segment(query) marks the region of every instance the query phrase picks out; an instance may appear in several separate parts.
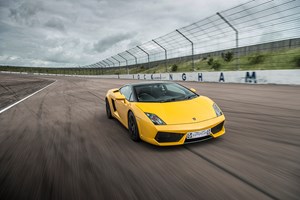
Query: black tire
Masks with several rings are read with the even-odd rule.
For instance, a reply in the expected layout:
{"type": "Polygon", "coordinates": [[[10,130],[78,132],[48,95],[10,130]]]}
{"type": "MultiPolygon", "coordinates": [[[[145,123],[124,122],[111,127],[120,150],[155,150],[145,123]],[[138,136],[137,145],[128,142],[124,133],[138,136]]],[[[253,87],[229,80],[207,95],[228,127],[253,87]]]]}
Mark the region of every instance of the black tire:
{"type": "Polygon", "coordinates": [[[128,128],[130,135],[131,139],[136,142],[139,142],[140,140],[139,132],[135,117],[133,113],[131,112],[129,112],[128,117],[128,128]]]}
{"type": "Polygon", "coordinates": [[[106,100],[106,111],[107,117],[108,119],[112,119],[113,118],[111,112],[110,106],[107,98],[106,100]]]}

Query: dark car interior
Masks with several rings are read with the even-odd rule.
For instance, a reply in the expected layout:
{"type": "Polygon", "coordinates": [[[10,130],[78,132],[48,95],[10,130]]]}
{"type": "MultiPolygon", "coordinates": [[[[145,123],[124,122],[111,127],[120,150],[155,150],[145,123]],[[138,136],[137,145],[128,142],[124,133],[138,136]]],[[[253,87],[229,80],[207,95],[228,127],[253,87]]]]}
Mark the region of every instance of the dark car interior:
{"type": "Polygon", "coordinates": [[[142,85],[136,86],[134,87],[136,94],[137,100],[140,102],[158,102],[165,101],[167,100],[176,98],[177,99],[183,98],[187,95],[189,94],[182,90],[183,91],[178,90],[179,92],[174,91],[172,90],[168,90],[168,86],[167,88],[166,84],[149,84],[147,85],[142,85]]]}

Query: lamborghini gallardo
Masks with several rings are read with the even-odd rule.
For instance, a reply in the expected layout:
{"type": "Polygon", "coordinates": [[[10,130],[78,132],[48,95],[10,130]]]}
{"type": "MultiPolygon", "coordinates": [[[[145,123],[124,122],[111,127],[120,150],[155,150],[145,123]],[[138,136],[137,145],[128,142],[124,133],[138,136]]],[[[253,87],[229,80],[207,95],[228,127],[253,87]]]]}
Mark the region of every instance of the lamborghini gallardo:
{"type": "Polygon", "coordinates": [[[106,113],[108,118],[115,118],[129,130],[130,137],[134,141],[138,141],[142,140],[149,143],[160,146],[180,145],[184,144],[197,142],[213,138],[217,138],[225,133],[224,123],[225,118],[223,113],[216,103],[207,97],[197,94],[196,90],[187,88],[179,84],[172,82],[148,82],[144,83],[137,83],[124,85],[123,87],[112,89],[107,92],[105,100],[106,104],[106,113]]]}

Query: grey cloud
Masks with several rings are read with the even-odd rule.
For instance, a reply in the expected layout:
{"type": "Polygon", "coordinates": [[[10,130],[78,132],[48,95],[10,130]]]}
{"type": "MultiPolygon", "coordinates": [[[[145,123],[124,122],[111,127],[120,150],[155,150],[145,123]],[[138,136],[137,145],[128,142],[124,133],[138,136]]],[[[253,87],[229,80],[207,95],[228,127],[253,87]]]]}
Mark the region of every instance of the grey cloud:
{"type": "Polygon", "coordinates": [[[0,7],[7,7],[11,4],[10,1],[4,0],[0,0],[0,7]]]}
{"type": "Polygon", "coordinates": [[[201,19],[215,13],[215,11],[238,4],[239,0],[222,1],[220,0],[200,1],[192,0],[181,1],[167,0],[150,0],[146,1],[136,0],[51,0],[0,0],[0,64],[35,66],[75,66],[89,64],[111,56],[165,34],[178,28],[201,19]]]}
{"type": "Polygon", "coordinates": [[[45,23],[45,26],[51,28],[61,31],[65,31],[65,27],[62,21],[63,20],[61,20],[58,18],[53,18],[49,20],[45,23]]]}
{"type": "Polygon", "coordinates": [[[21,4],[16,6],[17,7],[10,8],[10,17],[14,19],[17,22],[23,24],[32,25],[37,23],[38,21],[38,19],[36,17],[37,13],[44,10],[43,7],[43,3],[39,1],[35,2],[27,1],[21,4]]]}
{"type": "Polygon", "coordinates": [[[69,63],[70,58],[69,57],[65,55],[60,53],[55,53],[57,54],[50,55],[46,58],[44,59],[47,61],[57,63],[69,63]]]}
{"type": "Polygon", "coordinates": [[[140,41],[136,39],[132,39],[134,40],[131,40],[127,46],[128,50],[130,48],[132,48],[140,44],[140,41]]]}
{"type": "Polygon", "coordinates": [[[94,50],[101,53],[102,52],[103,52],[115,45],[123,41],[129,40],[136,34],[132,33],[128,33],[124,34],[121,34],[109,36],[101,40],[94,44],[94,50]]]}

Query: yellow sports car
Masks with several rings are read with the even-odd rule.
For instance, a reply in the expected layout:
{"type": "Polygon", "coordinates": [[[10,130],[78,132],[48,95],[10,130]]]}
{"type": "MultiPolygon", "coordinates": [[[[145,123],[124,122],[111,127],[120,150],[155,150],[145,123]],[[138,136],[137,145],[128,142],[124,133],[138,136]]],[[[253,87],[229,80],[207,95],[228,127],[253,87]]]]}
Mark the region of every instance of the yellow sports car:
{"type": "Polygon", "coordinates": [[[179,84],[171,82],[148,82],[142,83],[129,84],[119,88],[109,90],[106,95],[106,112],[108,118],[115,118],[121,122],[129,131],[132,140],[137,141],[142,140],[155,145],[164,146],[179,145],[197,142],[213,138],[217,138],[225,133],[224,123],[225,118],[220,108],[212,100],[207,97],[198,95],[194,89],[189,89],[179,84]]]}

